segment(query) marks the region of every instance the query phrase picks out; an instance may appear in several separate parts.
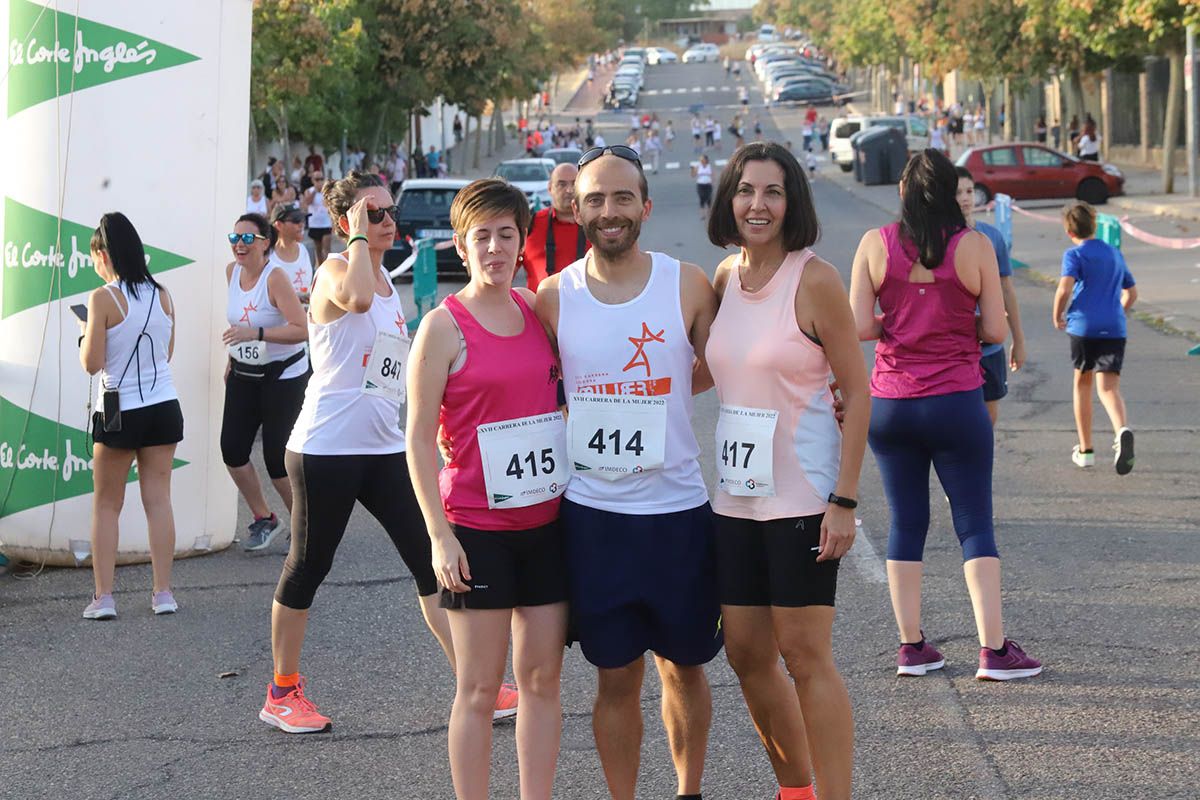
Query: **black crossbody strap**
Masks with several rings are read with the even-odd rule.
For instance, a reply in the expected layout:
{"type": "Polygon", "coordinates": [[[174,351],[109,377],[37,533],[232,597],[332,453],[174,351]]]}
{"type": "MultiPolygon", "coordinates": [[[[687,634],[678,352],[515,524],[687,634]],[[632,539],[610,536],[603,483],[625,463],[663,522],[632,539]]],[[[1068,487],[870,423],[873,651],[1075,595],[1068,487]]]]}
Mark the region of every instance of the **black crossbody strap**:
{"type": "MultiPolygon", "coordinates": [[[[140,344],[143,336],[150,340],[151,348],[151,356],[153,360],[153,338],[146,333],[150,317],[152,313],[157,294],[156,286],[153,291],[147,315],[143,327],[136,340],[134,350],[126,364],[115,388],[119,389],[131,365],[136,359],[138,367],[138,378],[139,398],[144,400],[140,376],[140,344]]],[[[157,361],[152,361],[154,368],[154,376],[152,382],[152,391],[156,384],[157,378],[157,361]]]]}
{"type": "Polygon", "coordinates": [[[556,273],[556,244],[554,232],[554,212],[552,208],[547,216],[547,226],[545,252],[546,256],[546,276],[556,273]]]}

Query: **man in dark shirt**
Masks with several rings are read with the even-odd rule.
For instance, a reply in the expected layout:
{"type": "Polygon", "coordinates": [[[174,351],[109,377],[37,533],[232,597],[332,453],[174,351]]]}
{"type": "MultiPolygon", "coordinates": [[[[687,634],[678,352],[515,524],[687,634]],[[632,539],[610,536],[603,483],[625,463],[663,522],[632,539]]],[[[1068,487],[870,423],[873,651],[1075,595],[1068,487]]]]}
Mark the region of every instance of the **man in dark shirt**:
{"type": "Polygon", "coordinates": [[[550,274],[560,271],[581,257],[590,247],[580,226],[576,224],[571,204],[574,197],[574,183],[578,170],[574,164],[564,163],[556,166],[551,175],[548,188],[551,196],[551,206],[539,211],[534,215],[524,248],[524,265],[528,288],[536,293],[538,284],[550,274]],[[548,240],[547,234],[552,226],[554,236],[548,240]]]}

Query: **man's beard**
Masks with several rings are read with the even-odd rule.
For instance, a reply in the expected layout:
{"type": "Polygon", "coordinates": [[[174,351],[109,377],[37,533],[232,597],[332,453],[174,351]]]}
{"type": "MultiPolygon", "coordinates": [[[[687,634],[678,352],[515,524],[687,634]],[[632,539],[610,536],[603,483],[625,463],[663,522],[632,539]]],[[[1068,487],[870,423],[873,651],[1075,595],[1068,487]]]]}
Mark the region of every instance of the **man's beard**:
{"type": "Polygon", "coordinates": [[[636,248],[640,234],[641,218],[631,219],[626,218],[608,219],[599,218],[584,226],[585,237],[595,249],[608,258],[615,258],[625,254],[632,249],[636,248]],[[616,240],[609,240],[601,235],[600,229],[613,226],[614,221],[625,229],[620,239],[616,240]]]}

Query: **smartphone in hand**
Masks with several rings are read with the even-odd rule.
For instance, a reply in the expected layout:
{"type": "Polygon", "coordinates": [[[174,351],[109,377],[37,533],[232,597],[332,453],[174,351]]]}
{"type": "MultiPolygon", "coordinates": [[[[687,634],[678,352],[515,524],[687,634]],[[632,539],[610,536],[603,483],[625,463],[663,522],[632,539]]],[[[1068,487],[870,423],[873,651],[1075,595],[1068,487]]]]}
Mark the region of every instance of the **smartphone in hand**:
{"type": "Polygon", "coordinates": [[[88,310],[86,305],[82,304],[77,304],[70,306],[70,310],[75,314],[80,321],[86,323],[88,316],[88,310]]]}

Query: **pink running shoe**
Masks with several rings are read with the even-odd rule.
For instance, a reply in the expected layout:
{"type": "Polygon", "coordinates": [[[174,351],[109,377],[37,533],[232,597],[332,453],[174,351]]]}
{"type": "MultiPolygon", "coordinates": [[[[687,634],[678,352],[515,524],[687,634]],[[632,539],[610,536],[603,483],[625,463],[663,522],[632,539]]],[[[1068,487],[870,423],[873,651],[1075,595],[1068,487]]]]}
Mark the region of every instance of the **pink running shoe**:
{"type": "Polygon", "coordinates": [[[513,684],[507,683],[503,683],[499,691],[493,714],[493,721],[508,718],[516,715],[518,708],[518,694],[517,687],[513,684]]]}
{"type": "Polygon", "coordinates": [[[317,712],[316,705],[304,695],[303,681],[281,698],[273,698],[269,683],[265,703],[259,714],[261,720],[286,732],[296,734],[327,731],[331,728],[331,719],[317,712]]]}
{"type": "Polygon", "coordinates": [[[106,620],[116,618],[116,611],[115,602],[111,593],[96,597],[94,596],[92,601],[85,608],[82,615],[84,619],[99,620],[106,620]]]}
{"type": "Polygon", "coordinates": [[[898,676],[923,676],[929,672],[943,668],[945,663],[943,656],[924,637],[922,632],[922,640],[918,645],[908,644],[901,644],[896,658],[898,676]]]}
{"type": "Polygon", "coordinates": [[[1005,681],[1036,676],[1042,672],[1042,664],[1025,653],[1016,642],[1006,639],[1004,645],[1007,649],[1005,655],[1001,656],[989,648],[980,648],[979,667],[975,676],[979,680],[1005,681]]]}

